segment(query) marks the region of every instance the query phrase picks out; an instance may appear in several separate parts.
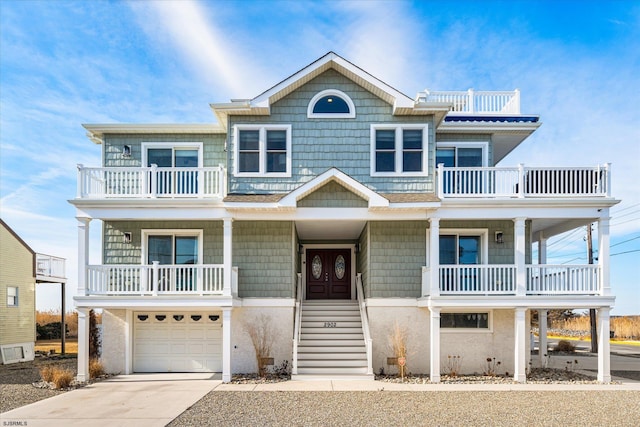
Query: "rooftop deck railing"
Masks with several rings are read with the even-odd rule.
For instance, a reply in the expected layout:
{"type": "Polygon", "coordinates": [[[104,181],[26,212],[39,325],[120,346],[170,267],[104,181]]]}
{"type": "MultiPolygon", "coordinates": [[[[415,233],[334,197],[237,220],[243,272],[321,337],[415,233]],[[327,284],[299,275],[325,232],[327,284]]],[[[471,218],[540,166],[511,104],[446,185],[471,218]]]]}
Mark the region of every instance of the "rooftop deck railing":
{"type": "Polygon", "coordinates": [[[499,197],[538,198],[574,197],[611,197],[610,186],[611,173],[609,164],[593,167],[526,167],[522,164],[517,167],[445,167],[440,163],[437,170],[438,182],[438,194],[440,198],[476,198],[499,197]]]}
{"type": "Polygon", "coordinates": [[[78,165],[78,181],[77,198],[84,199],[127,198],[222,198],[225,194],[225,169],[222,165],[217,167],[186,168],[158,167],[154,165],[150,167],[107,167],[91,168],[78,165]]]}
{"type": "Polygon", "coordinates": [[[467,91],[432,91],[426,90],[418,94],[416,101],[419,103],[429,102],[450,103],[452,108],[449,114],[477,114],[500,115],[520,115],[520,94],[519,90],[509,91],[476,91],[470,89],[467,91]]]}

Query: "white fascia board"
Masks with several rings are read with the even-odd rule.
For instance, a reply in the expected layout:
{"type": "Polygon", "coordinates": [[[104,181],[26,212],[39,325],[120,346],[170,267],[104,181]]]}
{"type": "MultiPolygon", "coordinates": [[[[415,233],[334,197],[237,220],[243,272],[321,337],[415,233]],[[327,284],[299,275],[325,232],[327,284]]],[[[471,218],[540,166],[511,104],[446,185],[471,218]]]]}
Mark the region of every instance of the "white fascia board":
{"type": "Polygon", "coordinates": [[[425,220],[428,218],[425,210],[405,210],[401,211],[391,210],[370,210],[366,208],[299,208],[294,210],[276,210],[268,211],[268,216],[266,216],[264,211],[250,210],[238,210],[233,212],[233,218],[237,220],[278,221],[322,221],[341,220],[364,221],[388,221],[411,220],[425,220]]]}
{"type": "Polygon", "coordinates": [[[506,123],[484,122],[443,122],[438,126],[437,131],[443,133],[474,133],[478,132],[485,133],[520,133],[528,135],[534,131],[543,124],[539,121],[535,123],[506,123]]]}
{"type": "Polygon", "coordinates": [[[218,124],[81,124],[87,130],[87,134],[95,143],[101,143],[102,139],[105,134],[210,134],[225,133],[225,129],[218,124]]]}
{"type": "Polygon", "coordinates": [[[521,308],[536,309],[540,308],[549,309],[560,309],[567,308],[582,309],[602,307],[613,307],[616,298],[612,296],[579,296],[575,295],[523,296],[479,296],[448,296],[430,297],[418,298],[418,307],[428,307],[452,309],[463,309],[467,308],[482,309],[508,309],[521,308]]]}
{"type": "Polygon", "coordinates": [[[221,219],[229,216],[227,212],[224,208],[220,207],[213,208],[200,206],[188,206],[183,206],[179,209],[173,208],[159,208],[150,206],[146,208],[135,207],[129,208],[91,207],[76,206],[76,217],[106,220],[210,220],[221,219]]]}
{"type": "Polygon", "coordinates": [[[451,205],[443,203],[436,216],[445,219],[493,219],[523,217],[528,218],[585,218],[600,217],[599,210],[608,207],[607,205],[569,206],[560,204],[556,205],[533,205],[507,206],[465,205],[451,205]]]}
{"type": "Polygon", "coordinates": [[[237,305],[244,307],[281,307],[290,308],[295,306],[296,298],[240,298],[237,305]]]}
{"type": "Polygon", "coordinates": [[[74,304],[76,308],[96,308],[115,309],[150,310],[166,310],[170,309],[183,310],[212,310],[218,308],[233,306],[233,301],[231,297],[213,296],[170,297],[168,296],[157,297],[149,296],[74,296],[74,304]]]}
{"type": "Polygon", "coordinates": [[[331,181],[335,181],[346,188],[368,201],[369,208],[380,207],[389,207],[389,201],[351,177],[335,168],[332,168],[308,182],[304,184],[284,197],[279,201],[279,205],[285,207],[296,207],[298,201],[331,181]]]}

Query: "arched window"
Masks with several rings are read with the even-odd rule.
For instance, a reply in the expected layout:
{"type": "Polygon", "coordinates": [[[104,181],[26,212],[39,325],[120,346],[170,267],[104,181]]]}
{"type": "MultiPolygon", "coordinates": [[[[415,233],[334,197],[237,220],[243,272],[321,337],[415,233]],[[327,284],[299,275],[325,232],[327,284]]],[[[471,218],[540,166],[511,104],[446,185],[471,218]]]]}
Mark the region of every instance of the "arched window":
{"type": "Polygon", "coordinates": [[[308,107],[308,118],[355,118],[355,107],[350,97],[341,91],[333,89],[329,89],[318,93],[310,100],[308,107]]]}

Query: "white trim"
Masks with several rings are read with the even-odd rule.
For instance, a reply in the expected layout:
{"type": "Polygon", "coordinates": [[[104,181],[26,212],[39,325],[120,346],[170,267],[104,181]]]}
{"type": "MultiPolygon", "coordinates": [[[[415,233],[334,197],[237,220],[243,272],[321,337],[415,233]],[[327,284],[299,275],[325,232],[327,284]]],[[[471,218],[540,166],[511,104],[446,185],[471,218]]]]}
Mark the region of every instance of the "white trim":
{"type": "Polygon", "coordinates": [[[303,298],[302,301],[307,301],[306,296],[307,279],[306,262],[306,253],[307,249],[351,249],[351,287],[350,300],[356,300],[356,287],[355,283],[356,277],[356,269],[355,244],[336,243],[338,244],[325,243],[327,244],[302,244],[303,248],[303,252],[301,256],[301,266],[303,298]]]}
{"type": "Polygon", "coordinates": [[[436,141],[436,157],[437,155],[437,149],[454,149],[456,158],[457,160],[457,148],[482,148],[482,167],[488,167],[489,162],[488,155],[488,151],[489,141],[436,141]]]}
{"type": "Polygon", "coordinates": [[[394,297],[390,298],[379,297],[375,298],[367,298],[366,303],[367,307],[416,307],[418,306],[416,298],[406,298],[394,297]]]}
{"type": "MultiPolygon", "coordinates": [[[[141,142],[141,161],[142,167],[147,167],[147,153],[148,149],[159,148],[171,148],[175,152],[175,148],[182,149],[194,148],[198,150],[198,167],[203,167],[203,142],[141,142]]],[[[172,158],[172,164],[174,161],[175,157],[172,158]]]]}
{"type": "MultiPolygon", "coordinates": [[[[203,229],[141,229],[141,265],[147,265],[148,245],[147,240],[150,235],[165,236],[170,236],[174,237],[179,236],[194,236],[198,238],[198,258],[197,265],[203,264],[204,253],[203,252],[203,229]]],[[[175,260],[175,253],[173,253],[174,258],[175,260]]]]}
{"type": "Polygon", "coordinates": [[[493,310],[480,310],[468,308],[462,309],[442,309],[440,313],[440,320],[443,314],[467,314],[465,313],[484,314],[485,312],[489,315],[487,321],[488,327],[486,328],[449,328],[440,326],[441,334],[442,332],[449,333],[493,333],[493,310]]]}
{"type": "Polygon", "coordinates": [[[426,123],[375,123],[370,125],[370,175],[373,177],[420,177],[428,175],[428,154],[429,146],[428,131],[429,125],[426,123]],[[395,130],[395,171],[391,172],[376,172],[376,130],[395,130]],[[417,171],[403,172],[403,130],[422,130],[422,171],[416,172],[417,171]]]}
{"type": "Polygon", "coordinates": [[[234,162],[234,177],[291,177],[291,172],[292,126],[289,124],[236,124],[233,128],[234,162]],[[259,172],[239,172],[239,132],[245,130],[259,130],[259,172]],[[267,131],[272,130],[286,130],[286,172],[266,172],[267,162],[267,131]]]}
{"type": "MultiPolygon", "coordinates": [[[[343,186],[369,202],[369,208],[376,207],[389,207],[389,201],[375,192],[371,190],[356,180],[347,175],[336,168],[332,168],[299,187],[284,197],[279,201],[279,205],[283,207],[297,207],[297,201],[305,197],[326,184],[332,181],[336,181],[343,186]]],[[[329,209],[335,210],[333,207],[329,209]]]]}
{"type": "MultiPolygon", "coordinates": [[[[445,235],[468,236],[479,236],[481,239],[480,245],[481,243],[480,263],[476,265],[484,265],[488,264],[488,229],[464,228],[440,228],[439,236],[445,235]]],[[[439,262],[438,268],[441,264],[439,262]]]]}
{"type": "Polygon", "coordinates": [[[244,297],[240,302],[239,306],[246,307],[283,307],[287,308],[295,306],[295,298],[278,298],[256,297],[255,298],[249,297],[244,297]]]}
{"type": "Polygon", "coordinates": [[[315,95],[308,104],[307,113],[307,118],[317,118],[321,119],[338,118],[355,118],[356,116],[355,106],[351,98],[345,93],[336,89],[328,89],[320,92],[315,95]],[[330,96],[332,95],[341,98],[349,106],[349,113],[314,113],[313,110],[317,101],[326,96],[330,96]]]}

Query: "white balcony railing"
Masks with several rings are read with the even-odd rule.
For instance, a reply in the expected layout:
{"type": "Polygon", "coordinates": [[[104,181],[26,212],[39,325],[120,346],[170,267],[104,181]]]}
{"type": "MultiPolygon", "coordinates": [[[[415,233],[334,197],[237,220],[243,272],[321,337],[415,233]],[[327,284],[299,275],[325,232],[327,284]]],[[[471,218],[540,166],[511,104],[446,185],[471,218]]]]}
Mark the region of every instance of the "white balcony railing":
{"type": "Polygon", "coordinates": [[[83,199],[124,198],[222,198],[225,194],[225,169],[222,165],[217,167],[185,168],[159,167],[153,165],[149,167],[111,167],[89,168],[78,164],[78,184],[77,197],[83,199]]]}
{"type": "Polygon", "coordinates": [[[39,280],[46,280],[51,279],[55,281],[54,279],[62,279],[66,280],[65,264],[66,260],[62,258],[44,254],[36,253],[36,274],[39,280]]]}
{"type": "Polygon", "coordinates": [[[599,272],[599,265],[531,265],[527,267],[527,294],[536,295],[569,294],[594,295],[600,293],[599,272]]]}
{"type": "Polygon", "coordinates": [[[593,167],[526,167],[522,164],[517,167],[445,167],[439,163],[437,172],[438,180],[438,193],[440,198],[476,198],[499,197],[536,198],[578,197],[610,197],[610,183],[611,173],[609,164],[593,167]]]}
{"type": "MultiPolygon", "coordinates": [[[[515,265],[440,265],[437,269],[437,283],[432,287],[430,281],[430,267],[422,267],[422,295],[429,295],[518,295],[517,278],[517,269],[515,265]]],[[[527,265],[525,277],[526,283],[521,296],[528,295],[599,295],[603,292],[600,280],[600,267],[596,265],[527,265]]]]}
{"type": "Polygon", "coordinates": [[[440,294],[511,294],[515,293],[515,274],[516,270],[514,265],[447,265],[439,267],[440,294]]]}
{"type": "Polygon", "coordinates": [[[427,90],[419,93],[416,101],[419,103],[426,102],[451,103],[452,107],[450,114],[476,114],[499,115],[520,115],[520,94],[519,90],[509,91],[476,91],[470,89],[467,91],[431,91],[427,90]]]}
{"type": "MultiPolygon", "coordinates": [[[[224,269],[222,265],[160,265],[155,263],[151,265],[91,265],[87,267],[87,295],[187,295],[191,294],[200,295],[224,295],[224,269]]],[[[231,295],[231,288],[227,294],[231,295]]]]}

